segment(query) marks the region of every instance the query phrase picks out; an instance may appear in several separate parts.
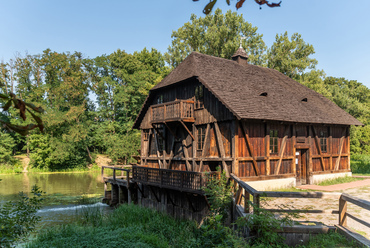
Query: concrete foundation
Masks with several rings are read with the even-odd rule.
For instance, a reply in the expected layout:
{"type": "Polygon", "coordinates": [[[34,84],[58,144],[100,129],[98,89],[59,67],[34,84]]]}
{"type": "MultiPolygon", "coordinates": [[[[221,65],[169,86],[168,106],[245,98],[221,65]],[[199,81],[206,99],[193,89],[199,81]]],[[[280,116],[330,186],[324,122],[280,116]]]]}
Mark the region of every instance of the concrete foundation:
{"type": "Polygon", "coordinates": [[[326,180],[333,179],[341,177],[349,176],[350,177],[352,176],[352,172],[343,172],[341,173],[332,173],[328,174],[312,175],[311,182],[311,184],[317,184],[321,182],[326,180]]]}
{"type": "Polygon", "coordinates": [[[294,187],[296,184],[296,178],[292,177],[294,178],[275,179],[258,181],[249,181],[247,182],[250,186],[259,191],[269,191],[283,188],[287,188],[294,187]]]}

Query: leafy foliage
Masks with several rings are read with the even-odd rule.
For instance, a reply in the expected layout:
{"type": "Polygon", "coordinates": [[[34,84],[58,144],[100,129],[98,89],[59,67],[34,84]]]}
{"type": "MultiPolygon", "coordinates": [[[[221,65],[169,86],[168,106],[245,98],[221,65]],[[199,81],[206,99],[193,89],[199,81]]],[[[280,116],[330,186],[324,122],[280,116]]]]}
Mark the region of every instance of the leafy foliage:
{"type": "Polygon", "coordinates": [[[243,16],[231,11],[227,11],[224,15],[221,10],[217,9],[213,15],[209,15],[205,17],[198,17],[192,13],[190,22],[186,23],[176,31],[173,31],[171,37],[173,38],[171,46],[168,47],[168,52],[165,54],[166,62],[174,68],[187,57],[193,51],[224,58],[230,59],[239,45],[241,36],[247,37],[244,41],[244,47],[246,47],[249,55],[249,61],[254,64],[261,65],[265,64],[266,60],[265,53],[266,47],[261,35],[257,33],[257,27],[253,27],[251,24],[244,20],[243,16]]]}
{"type": "Polygon", "coordinates": [[[43,193],[40,188],[35,185],[32,189],[31,194],[34,196],[29,197],[21,191],[19,194],[19,200],[6,202],[4,205],[0,206],[0,242],[2,247],[10,247],[16,242],[20,240],[24,240],[31,231],[34,230],[36,224],[41,217],[35,215],[38,209],[40,209],[42,199],[41,197],[43,193]]]}
{"type": "Polygon", "coordinates": [[[267,67],[277,70],[289,77],[296,79],[307,69],[314,69],[317,64],[317,60],[309,57],[311,55],[315,53],[313,46],[304,42],[300,34],[296,33],[291,36],[291,40],[289,40],[287,31],[283,35],[276,35],[276,40],[268,51],[268,62],[267,67]]]}

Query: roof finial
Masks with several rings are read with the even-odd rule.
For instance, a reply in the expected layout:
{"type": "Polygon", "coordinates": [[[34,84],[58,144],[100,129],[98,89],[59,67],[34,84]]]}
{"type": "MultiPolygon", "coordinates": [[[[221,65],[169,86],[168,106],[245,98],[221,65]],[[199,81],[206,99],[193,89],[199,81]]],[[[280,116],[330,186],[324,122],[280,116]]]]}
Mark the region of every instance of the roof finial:
{"type": "Polygon", "coordinates": [[[245,40],[247,38],[243,36],[240,38],[240,47],[238,48],[243,48],[242,45],[242,40],[245,40]]]}

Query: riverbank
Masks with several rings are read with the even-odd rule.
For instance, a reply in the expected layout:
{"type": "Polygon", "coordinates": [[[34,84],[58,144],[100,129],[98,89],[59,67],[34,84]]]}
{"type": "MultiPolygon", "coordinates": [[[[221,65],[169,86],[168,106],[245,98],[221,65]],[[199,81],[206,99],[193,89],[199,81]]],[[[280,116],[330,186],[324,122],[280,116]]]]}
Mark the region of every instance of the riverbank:
{"type": "Polygon", "coordinates": [[[29,173],[75,173],[93,171],[100,171],[101,166],[107,166],[112,165],[112,160],[108,156],[101,154],[97,154],[93,164],[90,164],[86,166],[82,166],[71,168],[59,169],[55,170],[48,168],[36,168],[30,166],[30,159],[25,155],[19,155],[13,156],[16,161],[12,164],[0,164],[0,175],[10,174],[29,173]]]}

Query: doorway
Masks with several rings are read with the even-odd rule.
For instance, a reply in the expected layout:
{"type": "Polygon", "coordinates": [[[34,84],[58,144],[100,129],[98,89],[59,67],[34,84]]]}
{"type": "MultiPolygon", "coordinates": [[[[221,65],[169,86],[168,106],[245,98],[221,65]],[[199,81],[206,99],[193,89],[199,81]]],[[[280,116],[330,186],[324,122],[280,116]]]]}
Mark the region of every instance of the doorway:
{"type": "Polygon", "coordinates": [[[296,185],[303,185],[308,184],[308,163],[309,165],[308,158],[308,149],[297,149],[296,152],[296,185]]]}

